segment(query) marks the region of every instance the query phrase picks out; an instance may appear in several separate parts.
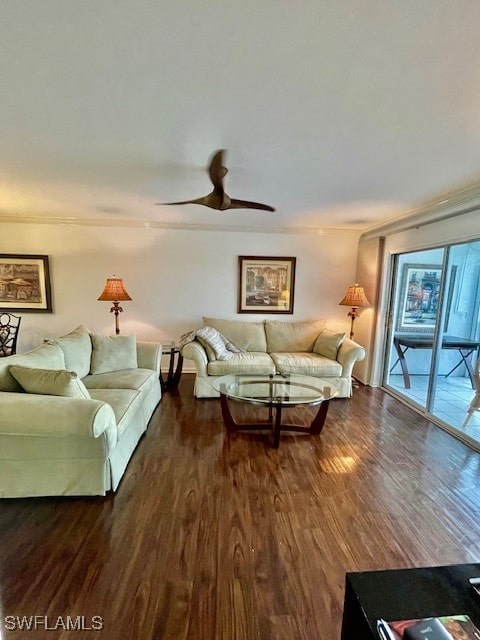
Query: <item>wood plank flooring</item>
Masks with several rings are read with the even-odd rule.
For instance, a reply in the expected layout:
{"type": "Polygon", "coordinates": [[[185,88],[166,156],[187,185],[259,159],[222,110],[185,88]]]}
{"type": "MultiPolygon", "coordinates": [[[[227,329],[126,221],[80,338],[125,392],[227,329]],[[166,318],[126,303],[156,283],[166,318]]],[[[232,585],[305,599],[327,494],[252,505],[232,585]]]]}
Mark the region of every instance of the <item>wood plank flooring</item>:
{"type": "MultiPolygon", "coordinates": [[[[165,395],[131,461],[117,494],[101,498],[50,498],[0,501],[0,616],[46,616],[50,627],[59,618],[84,616],[78,623],[88,627],[93,615],[102,617],[102,630],[46,630],[40,625],[35,632],[12,630],[1,620],[0,639],[68,639],[77,638],[161,640],[303,640],[340,638],[345,572],[480,561],[480,456],[380,390],[360,387],[351,400],[332,400],[323,433],[318,437],[282,435],[280,449],[274,450],[263,436],[240,434],[225,435],[218,400],[193,400],[193,375],[183,375],[179,391],[165,395]]],[[[299,420],[309,418],[299,410],[291,410],[299,420]]]]}

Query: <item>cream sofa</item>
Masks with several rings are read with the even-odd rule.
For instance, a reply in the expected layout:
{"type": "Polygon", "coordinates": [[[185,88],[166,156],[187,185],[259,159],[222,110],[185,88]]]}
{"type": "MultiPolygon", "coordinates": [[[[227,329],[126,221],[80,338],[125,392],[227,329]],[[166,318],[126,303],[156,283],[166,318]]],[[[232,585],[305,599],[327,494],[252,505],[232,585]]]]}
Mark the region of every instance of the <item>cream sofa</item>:
{"type": "Polygon", "coordinates": [[[218,359],[214,349],[199,339],[192,340],[183,346],[182,353],[183,357],[194,361],[196,372],[194,395],[199,398],[219,397],[219,393],[213,388],[212,383],[220,376],[230,374],[267,374],[276,373],[309,375],[326,379],[339,389],[339,397],[350,397],[352,393],[352,372],[355,361],[365,358],[365,349],[341,333],[335,333],[325,327],[325,318],[302,322],[292,322],[270,321],[251,322],[204,317],[203,321],[204,327],[212,327],[243,352],[237,353],[230,353],[228,359],[218,359]]]}
{"type": "Polygon", "coordinates": [[[82,326],[66,336],[47,342],[26,354],[0,358],[0,497],[50,496],[57,495],[104,495],[109,490],[116,490],[131,456],[161,397],[159,377],[161,345],[154,343],[136,342],[135,336],[117,336],[110,338],[92,335],[82,326]]]}

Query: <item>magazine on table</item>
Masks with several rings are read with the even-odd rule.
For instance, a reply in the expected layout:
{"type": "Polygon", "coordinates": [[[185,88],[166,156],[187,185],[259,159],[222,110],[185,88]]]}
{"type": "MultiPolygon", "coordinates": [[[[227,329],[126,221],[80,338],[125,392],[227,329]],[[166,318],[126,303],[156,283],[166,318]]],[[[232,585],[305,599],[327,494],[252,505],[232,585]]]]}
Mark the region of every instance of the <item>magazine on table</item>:
{"type": "Polygon", "coordinates": [[[379,620],[377,624],[378,633],[381,640],[480,640],[480,631],[474,624],[468,615],[450,615],[445,616],[387,622],[379,620]]]}

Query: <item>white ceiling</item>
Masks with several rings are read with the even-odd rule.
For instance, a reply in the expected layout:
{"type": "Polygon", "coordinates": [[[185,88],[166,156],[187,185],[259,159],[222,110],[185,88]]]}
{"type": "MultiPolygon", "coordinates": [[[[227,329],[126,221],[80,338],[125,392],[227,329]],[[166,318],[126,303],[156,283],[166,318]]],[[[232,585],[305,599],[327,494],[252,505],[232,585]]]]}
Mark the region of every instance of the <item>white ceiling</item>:
{"type": "Polygon", "coordinates": [[[49,216],[174,224],[225,225],[249,228],[324,227],[363,229],[409,210],[416,204],[480,175],[480,2],[476,0],[88,0],[2,0],[0,10],[0,214],[7,216],[49,216]],[[213,150],[227,149],[226,191],[233,197],[263,202],[276,207],[276,213],[242,210],[219,212],[196,205],[178,207],[154,206],[156,202],[199,197],[212,189],[205,169],[213,150]]]}

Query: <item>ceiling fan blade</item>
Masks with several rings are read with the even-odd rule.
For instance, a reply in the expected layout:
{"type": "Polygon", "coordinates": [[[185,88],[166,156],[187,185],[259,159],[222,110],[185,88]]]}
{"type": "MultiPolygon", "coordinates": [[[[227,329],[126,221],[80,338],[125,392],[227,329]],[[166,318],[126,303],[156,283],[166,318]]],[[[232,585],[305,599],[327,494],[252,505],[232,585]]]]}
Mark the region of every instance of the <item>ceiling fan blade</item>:
{"type": "Polygon", "coordinates": [[[231,199],[230,209],[237,209],[242,208],[262,210],[274,212],[275,208],[265,204],[243,200],[235,199],[231,199]]]}
{"type": "Polygon", "coordinates": [[[208,168],[209,175],[212,182],[216,190],[223,192],[223,180],[228,172],[227,168],[223,166],[223,158],[225,151],[223,150],[218,150],[213,155],[208,168]]]}
{"type": "Polygon", "coordinates": [[[158,205],[174,205],[197,204],[203,205],[216,210],[224,211],[230,209],[240,209],[240,208],[261,210],[274,212],[275,208],[265,204],[249,201],[236,199],[232,199],[224,192],[223,181],[229,170],[223,164],[223,158],[225,150],[221,149],[216,151],[211,158],[208,168],[209,175],[214,187],[213,191],[205,196],[195,199],[174,202],[156,203],[158,205]]]}
{"type": "Polygon", "coordinates": [[[163,202],[155,203],[155,205],[175,205],[196,204],[205,204],[205,200],[207,196],[199,198],[184,201],[172,202],[163,202]]]}
{"type": "Polygon", "coordinates": [[[224,210],[229,208],[230,199],[228,197],[223,191],[219,192],[219,190],[215,189],[212,192],[202,197],[185,201],[161,203],[155,203],[159,205],[175,205],[196,204],[203,205],[216,210],[224,210]]]}

